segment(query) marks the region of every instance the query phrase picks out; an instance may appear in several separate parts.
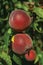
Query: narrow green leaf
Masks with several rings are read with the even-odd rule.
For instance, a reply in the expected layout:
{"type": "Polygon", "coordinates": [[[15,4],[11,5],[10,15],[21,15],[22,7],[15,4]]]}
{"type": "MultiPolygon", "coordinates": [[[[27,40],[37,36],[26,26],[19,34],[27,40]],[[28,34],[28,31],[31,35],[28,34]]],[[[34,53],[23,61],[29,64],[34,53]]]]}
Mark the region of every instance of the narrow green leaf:
{"type": "Polygon", "coordinates": [[[33,0],[28,0],[29,2],[33,2],[33,0]]]}
{"type": "Polygon", "coordinates": [[[37,47],[37,53],[39,57],[39,61],[40,65],[43,65],[43,54],[39,47],[37,47]]]}
{"type": "Polygon", "coordinates": [[[4,44],[3,49],[5,49],[6,52],[8,52],[8,48],[10,40],[10,36],[12,31],[10,30],[12,29],[8,29],[7,33],[6,31],[3,37],[4,44]]]}
{"type": "Polygon", "coordinates": [[[4,42],[7,47],[9,44],[8,45],[9,41],[9,34],[7,33],[5,33],[4,38],[4,42]]]}
{"type": "Polygon", "coordinates": [[[22,8],[22,5],[20,1],[16,3],[15,6],[15,7],[20,8],[22,8]]]}
{"type": "Polygon", "coordinates": [[[7,47],[9,44],[9,40],[11,33],[11,29],[8,29],[8,30],[4,35],[3,37],[4,43],[7,47]]]}
{"type": "Polygon", "coordinates": [[[40,48],[38,46],[36,49],[38,54],[42,53],[41,52],[40,48]]]}
{"type": "Polygon", "coordinates": [[[34,62],[35,65],[39,60],[39,58],[37,54],[35,61],[34,62]]]}
{"type": "Polygon", "coordinates": [[[12,65],[12,62],[10,56],[4,52],[0,53],[0,58],[2,58],[7,64],[8,65],[12,65]]]}
{"type": "Polygon", "coordinates": [[[29,9],[29,7],[28,6],[23,4],[22,8],[26,11],[30,10],[29,9]]]}
{"type": "Polygon", "coordinates": [[[43,54],[42,52],[42,56],[39,61],[40,65],[43,65],[43,54]]]}
{"type": "Polygon", "coordinates": [[[18,65],[22,65],[22,61],[21,60],[17,55],[13,54],[13,59],[18,65]]]}
{"type": "Polygon", "coordinates": [[[43,18],[43,9],[42,9],[38,7],[34,7],[33,13],[34,11],[39,17],[43,18]]]}
{"type": "Polygon", "coordinates": [[[12,31],[10,27],[8,30],[8,34],[11,34],[12,31]]]}
{"type": "Polygon", "coordinates": [[[12,0],[14,4],[16,1],[17,3],[17,0],[12,0]]]}

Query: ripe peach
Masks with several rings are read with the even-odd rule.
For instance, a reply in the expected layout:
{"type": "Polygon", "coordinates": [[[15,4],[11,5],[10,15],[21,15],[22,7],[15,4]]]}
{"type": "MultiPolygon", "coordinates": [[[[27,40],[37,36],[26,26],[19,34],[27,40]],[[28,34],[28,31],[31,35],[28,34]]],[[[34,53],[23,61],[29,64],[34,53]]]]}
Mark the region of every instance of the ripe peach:
{"type": "Polygon", "coordinates": [[[12,49],[15,53],[19,54],[23,54],[26,50],[31,48],[32,46],[32,40],[30,36],[26,34],[17,34],[13,36],[12,41],[12,49]]]}
{"type": "Polygon", "coordinates": [[[31,48],[30,52],[25,54],[25,57],[27,61],[31,61],[35,60],[36,56],[36,54],[35,50],[32,50],[31,48]]]}
{"type": "Polygon", "coordinates": [[[16,30],[17,31],[22,31],[28,27],[30,25],[31,21],[31,20],[30,16],[26,14],[23,10],[15,10],[11,12],[9,19],[9,23],[10,27],[16,30]]]}

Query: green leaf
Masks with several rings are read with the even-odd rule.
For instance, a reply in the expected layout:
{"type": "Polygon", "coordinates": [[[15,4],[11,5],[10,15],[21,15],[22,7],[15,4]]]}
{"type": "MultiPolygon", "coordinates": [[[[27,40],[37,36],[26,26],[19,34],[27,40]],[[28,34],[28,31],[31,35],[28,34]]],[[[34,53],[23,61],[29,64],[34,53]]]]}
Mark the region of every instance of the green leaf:
{"type": "Polygon", "coordinates": [[[9,44],[9,40],[11,33],[11,29],[7,29],[9,30],[4,34],[3,41],[4,39],[4,43],[7,47],[9,44]]]}
{"type": "Polygon", "coordinates": [[[7,33],[5,33],[4,38],[4,42],[7,47],[9,44],[8,45],[9,41],[9,34],[7,33]]]}
{"type": "Polygon", "coordinates": [[[12,65],[12,62],[10,56],[4,52],[0,53],[0,58],[2,58],[7,64],[8,65],[12,65]]]}
{"type": "Polygon", "coordinates": [[[38,7],[34,7],[33,13],[34,12],[41,18],[43,18],[43,9],[42,9],[38,7]]]}
{"type": "Polygon", "coordinates": [[[0,65],[4,65],[1,63],[0,61],[0,65]]]}
{"type": "Polygon", "coordinates": [[[8,34],[11,34],[12,32],[11,28],[8,29],[8,34]]]}
{"type": "Polygon", "coordinates": [[[28,6],[23,4],[22,8],[26,11],[30,10],[29,9],[29,7],[28,6]]]}
{"type": "Polygon", "coordinates": [[[39,58],[42,58],[42,52],[40,48],[38,46],[36,49],[37,51],[37,55],[38,53],[39,58]]]}
{"type": "Polygon", "coordinates": [[[12,0],[14,4],[16,1],[17,3],[17,0],[12,0]]]}
{"type": "Polygon", "coordinates": [[[29,2],[33,2],[33,0],[28,0],[29,2]]]}
{"type": "MultiPolygon", "coordinates": [[[[43,30],[41,26],[40,27],[39,26],[38,22],[40,22],[40,18],[39,20],[35,20],[32,27],[33,27],[33,30],[35,30],[40,33],[43,33],[43,30]],[[38,26],[39,28],[38,30],[38,26]]],[[[41,18],[41,24],[43,22],[41,18]]]]}
{"type": "Polygon", "coordinates": [[[22,61],[21,60],[17,55],[13,54],[13,58],[14,62],[15,62],[19,65],[22,65],[22,61]]]}
{"type": "Polygon", "coordinates": [[[39,61],[40,65],[43,65],[43,54],[39,47],[37,47],[37,52],[39,59],[39,61]]]}
{"type": "Polygon", "coordinates": [[[20,8],[22,8],[22,5],[20,1],[16,3],[15,6],[15,7],[20,8]]]}
{"type": "Polygon", "coordinates": [[[12,29],[8,29],[8,31],[4,34],[3,39],[4,43],[4,47],[5,51],[8,51],[8,48],[10,40],[10,36],[12,31],[10,30],[12,29]]]}
{"type": "Polygon", "coordinates": [[[8,16],[5,18],[0,18],[0,22],[2,22],[8,20],[8,16]]]}
{"type": "Polygon", "coordinates": [[[7,53],[8,53],[8,49],[9,51],[8,46],[4,45],[2,49],[3,50],[7,53]]]}
{"type": "Polygon", "coordinates": [[[35,65],[39,60],[39,58],[37,54],[35,61],[34,62],[35,65]]]}
{"type": "Polygon", "coordinates": [[[39,55],[41,52],[40,48],[38,47],[37,46],[36,50],[39,55]]]}
{"type": "Polygon", "coordinates": [[[43,54],[42,52],[42,56],[39,61],[40,65],[43,65],[43,54]]]}

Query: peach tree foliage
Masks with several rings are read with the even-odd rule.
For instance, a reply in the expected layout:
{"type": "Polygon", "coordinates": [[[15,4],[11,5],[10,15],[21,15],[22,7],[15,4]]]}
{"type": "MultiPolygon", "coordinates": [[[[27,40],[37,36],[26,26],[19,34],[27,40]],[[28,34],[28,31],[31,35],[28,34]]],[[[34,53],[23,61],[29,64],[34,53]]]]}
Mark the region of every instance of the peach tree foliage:
{"type": "Polygon", "coordinates": [[[10,0],[12,1],[8,0],[0,0],[0,65],[4,65],[3,61],[5,61],[7,65],[13,65],[15,63],[19,65],[22,65],[23,63],[23,59],[25,63],[26,61],[23,55],[21,56],[17,54],[13,53],[11,46],[11,38],[14,34],[18,33],[12,29],[9,25],[9,18],[10,14],[13,10],[20,9],[24,10],[24,11],[30,15],[32,19],[32,23],[29,28],[25,30],[25,33],[29,34],[32,38],[33,42],[33,47],[35,50],[37,54],[37,56],[34,62],[33,63],[34,65],[38,62],[41,64],[39,65],[43,65],[43,9],[40,8],[39,0],[23,0],[25,1],[19,0],[10,0]],[[34,2],[34,5],[31,4],[32,7],[33,5],[32,9],[32,11],[30,5],[26,4],[26,2],[31,2],[29,3],[34,2]],[[24,2],[25,2],[25,3],[24,4],[24,2]],[[13,60],[13,61],[12,62],[12,60],[13,60]]]}

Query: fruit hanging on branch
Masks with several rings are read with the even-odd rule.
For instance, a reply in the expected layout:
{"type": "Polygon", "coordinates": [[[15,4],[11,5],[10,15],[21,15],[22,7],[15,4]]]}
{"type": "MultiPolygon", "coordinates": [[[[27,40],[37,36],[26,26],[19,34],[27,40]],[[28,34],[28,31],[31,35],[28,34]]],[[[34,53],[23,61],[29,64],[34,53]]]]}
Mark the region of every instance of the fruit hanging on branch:
{"type": "Polygon", "coordinates": [[[26,50],[31,49],[33,45],[32,46],[32,41],[31,37],[27,34],[17,34],[13,36],[12,39],[12,48],[13,52],[17,53],[18,54],[22,54],[26,52],[26,50]]]}
{"type": "Polygon", "coordinates": [[[16,30],[17,31],[22,31],[26,29],[31,23],[31,18],[25,11],[21,10],[15,10],[13,11],[12,11],[10,15],[9,22],[10,27],[16,30]]]}
{"type": "Polygon", "coordinates": [[[32,49],[27,53],[25,55],[25,59],[28,61],[34,61],[36,57],[36,51],[32,49]]]}

